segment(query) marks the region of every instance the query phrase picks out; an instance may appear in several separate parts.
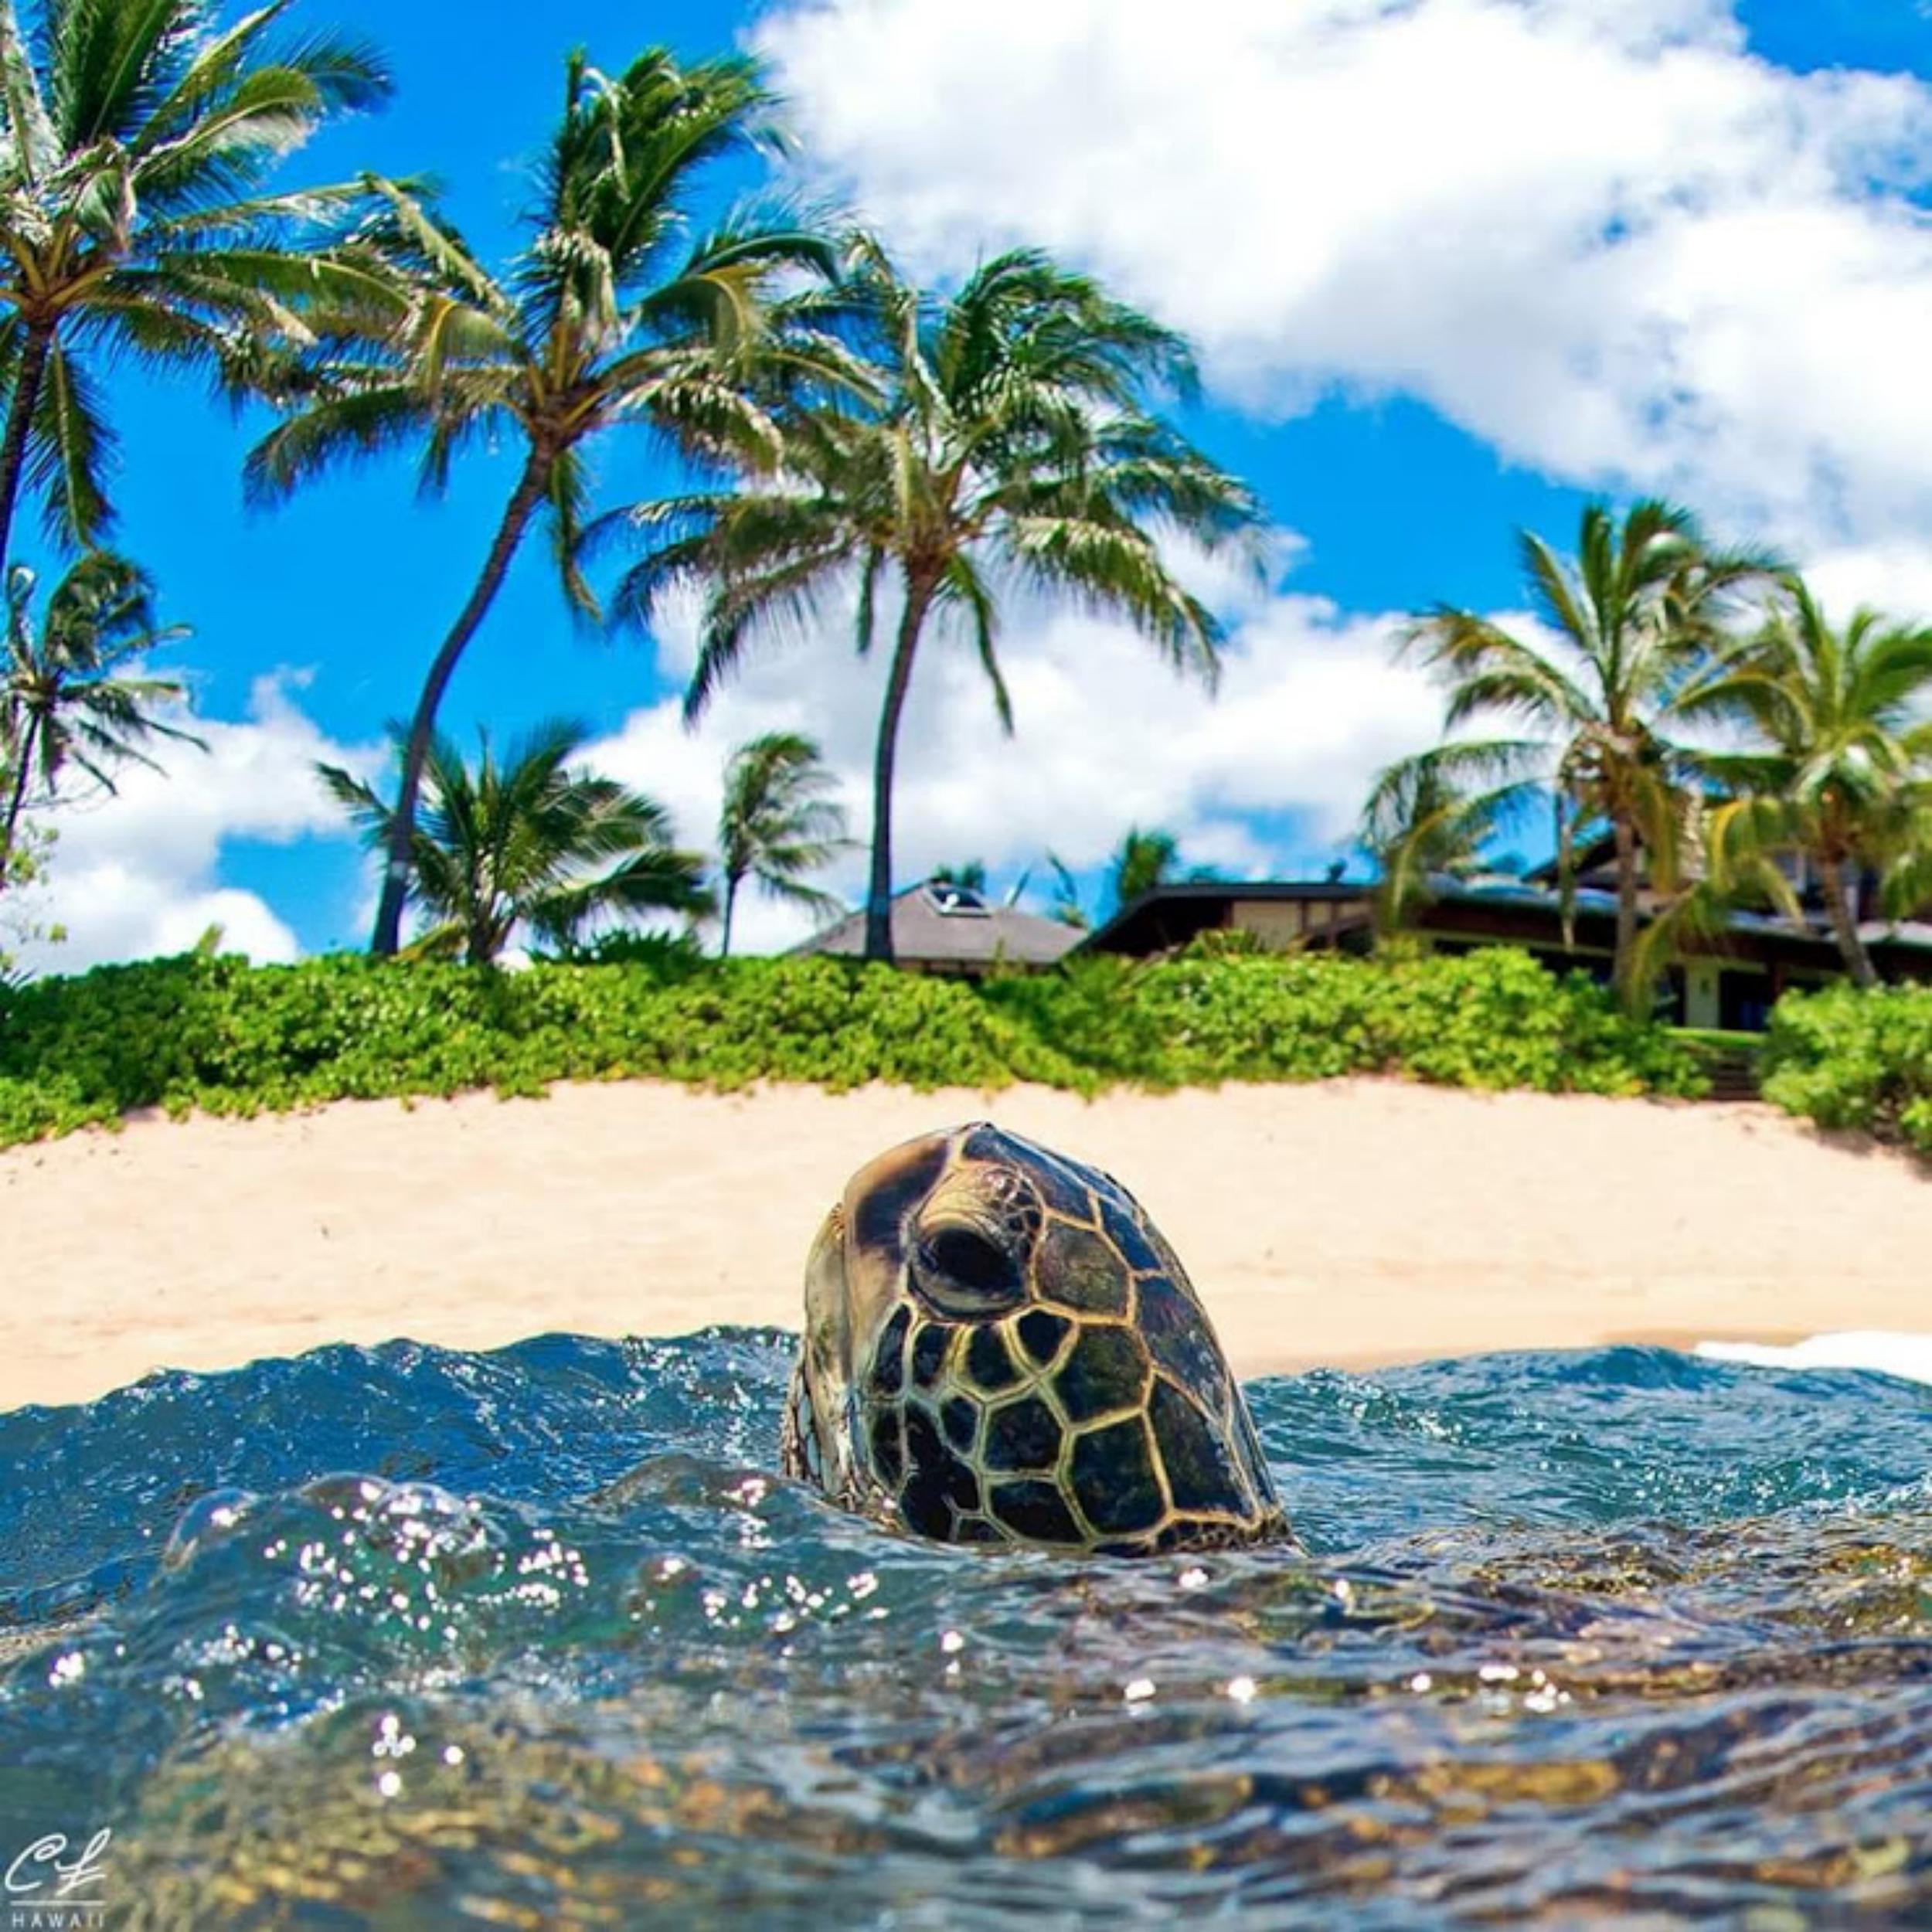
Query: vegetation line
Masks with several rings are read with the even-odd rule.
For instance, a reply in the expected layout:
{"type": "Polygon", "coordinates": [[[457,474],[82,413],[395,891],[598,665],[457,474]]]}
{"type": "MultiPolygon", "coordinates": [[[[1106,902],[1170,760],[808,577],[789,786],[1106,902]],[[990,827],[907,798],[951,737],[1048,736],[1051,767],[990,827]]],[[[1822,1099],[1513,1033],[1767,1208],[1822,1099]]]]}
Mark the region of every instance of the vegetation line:
{"type": "MultiPolygon", "coordinates": [[[[1689,1050],[1650,1024],[1673,960],[1718,957],[1749,920],[1832,945],[1870,1008],[1797,1003],[1771,1039],[1767,1089],[1814,1113],[1918,1142],[1926,1136],[1914,995],[1877,999],[1881,974],[1932,971],[1916,923],[1932,905],[1932,628],[1860,610],[1833,618],[1787,561],[1709,538],[1688,509],[1652,499],[1583,510],[1573,555],[1520,533],[1529,625],[1443,604],[1411,619],[1402,646],[1444,689],[1443,740],[1383,773],[1359,825],[1385,940],[1432,897],[1482,879],[1527,814],[1552,826],[1556,922],[1571,954],[1583,852],[1608,853],[1617,1032],[1581,983],[1479,978],[1469,1012],[1506,1036],[1437,1051],[1389,1018],[1475,969],[1458,963],[1213,962],[1110,980],[1104,964],[1026,985],[890,990],[821,963],[686,975],[633,936],[668,916],[740,945],[744,889],[824,915],[838,909],[811,878],[850,845],[839,779],[805,730],[766,734],[730,753],[714,857],[679,848],[669,812],[645,793],[577,767],[585,732],[564,719],[472,766],[436,729],[440,706],[520,553],[546,533],[564,605],[584,623],[651,630],[674,604],[698,618],[687,723],[784,634],[884,657],[872,741],[864,954],[892,960],[900,719],[934,650],[970,651],[1005,729],[1018,725],[1000,655],[1002,616],[1021,598],[1104,619],[1212,689],[1240,599],[1192,589],[1204,553],[1264,575],[1270,508],[1176,424],[1199,386],[1190,345],[1080,270],[1015,247],[937,291],[909,281],[859,210],[795,206],[774,189],[721,210],[719,181],[788,145],[759,63],[736,52],[688,61],[655,46],[609,69],[571,55],[512,250],[484,260],[424,187],[377,175],[291,189],[282,172],[308,139],[389,94],[381,57],[327,33],[284,36],[281,5],[234,19],[210,0],[0,1],[0,554],[8,600],[0,670],[0,919],[27,930],[19,883],[46,872],[53,815],[188,731],[187,682],[151,669],[148,655],[186,634],[157,624],[146,575],[113,552],[114,441],[96,386],[111,357],[206,376],[227,400],[271,413],[242,478],[250,498],[272,504],[344,464],[410,454],[432,495],[475,451],[512,451],[517,479],[450,630],[409,647],[414,700],[392,792],[344,770],[322,777],[382,859],[372,953],[486,968],[531,945],[650,962],[628,975],[381,982],[325,961],[281,978],[202,961],[8,995],[0,1058],[17,1134],[151,1104],[243,1105],[643,1070],[726,1083],[742,1077],[1106,1080],[1291,1078],[1382,1066],[1454,1081],[1685,1091],[1689,1050]],[[604,504],[597,462],[620,437],[663,459],[653,498],[604,504]],[[9,550],[31,506],[62,570],[36,623],[36,577],[9,550]],[[1581,1056],[1566,1074],[1512,1037],[1519,1004],[1581,1056]],[[926,1057],[871,1028],[886,1015],[946,1022],[926,1057]],[[277,1032],[298,1010],[323,1040],[352,1009],[367,1036],[326,1050],[277,1032]],[[571,1005],[596,1050],[549,1033],[546,1000],[571,1005]],[[212,1032],[142,1004],[160,986],[179,991],[212,1032]],[[804,1046],[760,1030],[783,1012],[815,1035],[804,1046]],[[704,1050],[655,1031],[673,1012],[704,1050]]],[[[1180,868],[1174,838],[1132,828],[1113,869],[1117,904],[1180,868]]],[[[1059,919],[1087,923],[1077,879],[1049,851],[1059,919]]],[[[1742,1017],[1721,992],[1686,1013],[1742,1017]]]]}
{"type": "Polygon", "coordinates": [[[1605,992],[1581,974],[1558,980],[1520,952],[1369,962],[1328,955],[1214,957],[1216,949],[1145,966],[1097,958],[1048,976],[946,981],[825,958],[714,961],[686,943],[630,941],[628,961],[545,964],[514,974],[425,960],[403,971],[348,955],[270,968],[204,955],[112,968],[0,992],[0,1144],[41,1138],[148,1107],[248,1114],[352,1098],[446,1094],[473,1087],[534,1094],[554,1080],[648,1077],[729,1089],[758,1080],[811,1082],[840,1090],[872,1082],[993,1090],[1029,1080],[1093,1095],[1117,1084],[1162,1089],[1233,1081],[1302,1081],[1376,1072],[1473,1088],[1694,1096],[1703,1086],[1696,1056],[1662,1028],[1624,1019],[1605,992]]]}

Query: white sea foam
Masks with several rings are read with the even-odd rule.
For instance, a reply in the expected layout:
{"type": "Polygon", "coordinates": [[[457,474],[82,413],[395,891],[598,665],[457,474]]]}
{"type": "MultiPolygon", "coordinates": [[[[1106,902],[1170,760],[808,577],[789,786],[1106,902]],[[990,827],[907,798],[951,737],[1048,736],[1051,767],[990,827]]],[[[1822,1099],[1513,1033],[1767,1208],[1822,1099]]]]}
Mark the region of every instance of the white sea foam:
{"type": "Polygon", "coordinates": [[[1766,1367],[1865,1369],[1932,1384],[1932,1333],[1859,1331],[1816,1335],[1789,1346],[1736,1342],[1702,1342],[1695,1351],[1700,1357],[1766,1367]]]}

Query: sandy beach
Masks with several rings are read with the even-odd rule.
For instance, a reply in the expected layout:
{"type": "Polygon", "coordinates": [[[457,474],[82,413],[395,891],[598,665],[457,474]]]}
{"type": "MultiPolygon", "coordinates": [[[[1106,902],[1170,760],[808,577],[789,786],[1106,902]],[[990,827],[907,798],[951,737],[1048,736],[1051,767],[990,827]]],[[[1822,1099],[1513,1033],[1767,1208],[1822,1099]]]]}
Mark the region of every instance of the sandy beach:
{"type": "Polygon", "coordinates": [[[1135,1189],[1182,1253],[1243,1373],[1369,1365],[1505,1348],[1573,1348],[1619,1340],[1791,1339],[1824,1329],[1932,1329],[1932,1183],[1902,1158],[1831,1143],[1767,1107],[1468,1094],[1379,1080],[1101,1099],[1021,1088],[995,1097],[873,1089],[840,1097],[792,1087],[719,1097],[645,1082],[560,1088],[547,1100],[355,1104],[258,1121],[152,1121],[0,1154],[0,1223],[10,1287],[0,1310],[0,1408],[89,1400],[161,1366],[210,1371],[331,1342],[409,1337],[461,1348],[489,1348],[546,1330],[668,1336],[714,1322],[796,1325],[806,1246],[849,1172],[877,1150],[934,1127],[985,1116],[1103,1165],[1135,1189]]]}

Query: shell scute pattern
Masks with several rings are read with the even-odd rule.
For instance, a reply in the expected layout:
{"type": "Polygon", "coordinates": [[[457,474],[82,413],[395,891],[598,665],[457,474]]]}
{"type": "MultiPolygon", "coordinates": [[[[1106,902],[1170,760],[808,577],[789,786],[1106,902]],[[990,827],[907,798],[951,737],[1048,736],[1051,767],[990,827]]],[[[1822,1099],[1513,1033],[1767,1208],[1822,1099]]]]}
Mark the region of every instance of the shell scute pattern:
{"type": "Polygon", "coordinates": [[[787,1420],[785,1465],[850,1505],[898,1518],[918,1534],[959,1543],[1012,1542],[1120,1553],[1260,1541],[1288,1535],[1251,1423],[1200,1304],[1172,1250],[1126,1191],[1106,1175],[982,1124],[894,1151],[861,1172],[821,1238],[808,1286],[808,1335],[787,1420]],[[842,1423],[842,1458],[818,1438],[842,1423]]]}
{"type": "Polygon", "coordinates": [[[1047,1471],[1056,1467],[1060,1457],[1063,1432],[1061,1423],[1048,1404],[1037,1394],[1025,1394],[994,1408],[988,1418],[984,1454],[985,1467],[995,1471],[1047,1471]]]}
{"type": "Polygon", "coordinates": [[[1213,1509],[1218,1499],[1240,1489],[1243,1478],[1224,1440],[1194,1402],[1166,1379],[1157,1377],[1149,1403],[1149,1418],[1161,1443],[1169,1488],[1175,1508],[1184,1510],[1213,1509]]]}
{"type": "Polygon", "coordinates": [[[1085,1423],[1126,1408],[1138,1411],[1145,1402],[1152,1365],[1138,1337],[1125,1327],[1092,1325],[1080,1332],[1053,1382],[1060,1405],[1070,1423],[1085,1423]]]}
{"type": "Polygon", "coordinates": [[[950,1539],[952,1519],[978,1512],[980,1503],[978,1478],[970,1465],[947,1447],[934,1417],[920,1405],[909,1405],[905,1427],[907,1474],[901,1501],[909,1520],[924,1534],[950,1539]]]}
{"type": "Polygon", "coordinates": [[[976,1390],[991,1396],[1012,1387],[1022,1378],[1004,1335],[996,1327],[977,1329],[969,1340],[965,1367],[967,1376],[976,1390]]]}
{"type": "Polygon", "coordinates": [[[1043,1308],[1035,1308],[1018,1318],[1014,1325],[1018,1340],[1027,1360],[1037,1369],[1047,1369],[1057,1360],[1063,1345],[1074,1328],[1070,1319],[1043,1308]]]}
{"type": "Polygon", "coordinates": [[[992,1515],[1016,1540],[1050,1545],[1077,1546],[1082,1540],[1083,1529],[1068,1509],[1057,1485],[1049,1481],[1017,1481],[993,1486],[989,1495],[992,1515]]]}
{"type": "Polygon", "coordinates": [[[904,1342],[910,1322],[910,1309],[902,1307],[893,1314],[881,1335],[875,1352],[870,1379],[872,1389],[880,1398],[889,1400],[898,1395],[904,1383],[904,1342]]]}
{"type": "Polygon", "coordinates": [[[1273,1496],[1273,1487],[1264,1450],[1252,1419],[1237,1389],[1230,1389],[1229,1432],[1240,1461],[1248,1488],[1254,1495],[1273,1496]]]}
{"type": "Polygon", "coordinates": [[[1131,1313],[1132,1273],[1119,1251],[1098,1231],[1056,1219],[1046,1226],[1036,1258],[1036,1290],[1049,1302],[1080,1314],[1125,1318],[1131,1313]]]}
{"type": "Polygon", "coordinates": [[[912,1351],[911,1381],[918,1389],[931,1390],[937,1383],[956,1331],[949,1325],[929,1321],[921,1324],[913,1335],[912,1351]]]}
{"type": "Polygon", "coordinates": [[[1158,1230],[1149,1226],[1147,1230],[1149,1243],[1156,1259],[1158,1273],[1174,1284],[1181,1294],[1197,1308],[1201,1305],[1199,1296],[1175,1250],[1158,1230]]]}
{"type": "Polygon", "coordinates": [[[971,1457],[976,1450],[981,1413],[979,1405],[969,1396],[957,1393],[945,1402],[940,1410],[941,1428],[950,1447],[963,1456],[971,1457]]]}
{"type": "Polygon", "coordinates": [[[1097,1200],[1099,1228],[1113,1248],[1122,1257],[1130,1272],[1136,1276],[1159,1271],[1163,1264],[1136,1211],[1131,1213],[1121,1201],[1102,1196],[1097,1200]]]}
{"type": "Polygon", "coordinates": [[[872,1417],[869,1434],[871,1458],[875,1473],[889,1488],[898,1485],[904,1471],[903,1418],[896,1410],[883,1410],[872,1417]]]}
{"type": "Polygon", "coordinates": [[[1202,1325],[1198,1308],[1165,1276],[1155,1276],[1135,1281],[1136,1321],[1155,1362],[1182,1386],[1200,1393],[1217,1413],[1225,1413],[1228,1379],[1219,1348],[1202,1325]]]}
{"type": "Polygon", "coordinates": [[[1075,1494],[1083,1514],[1097,1531],[1114,1535],[1151,1531],[1160,1523],[1169,1509],[1156,1471],[1153,1447],[1145,1420],[1137,1413],[1077,1437],[1073,1445],[1070,1472],[1075,1494]]]}

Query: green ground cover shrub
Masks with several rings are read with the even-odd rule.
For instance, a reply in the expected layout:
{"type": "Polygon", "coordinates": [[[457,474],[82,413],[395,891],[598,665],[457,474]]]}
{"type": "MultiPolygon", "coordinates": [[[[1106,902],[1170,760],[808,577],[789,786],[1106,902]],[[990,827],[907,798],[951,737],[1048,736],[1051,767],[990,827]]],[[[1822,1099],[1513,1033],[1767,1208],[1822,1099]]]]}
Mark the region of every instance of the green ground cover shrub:
{"type": "Polygon", "coordinates": [[[1764,1094],[1775,1104],[1827,1128],[1859,1130],[1932,1158],[1932,987],[1895,986],[1862,991],[1848,985],[1807,994],[1787,994],[1774,1009],[1764,1056],[1764,1094]]]}
{"type": "Polygon", "coordinates": [[[1161,1087],[1236,1080],[1301,1081],[1366,1072],[1400,1072],[1430,1082],[1479,1088],[1685,1094],[1699,1090],[1694,1063],[1661,1029],[1624,1020],[1607,992],[1581,974],[1556,978],[1519,951],[1487,949],[1463,956],[1423,955],[1387,962],[1314,953],[1283,955],[1202,953],[1149,964],[1096,957],[1056,976],[995,982],[985,995],[1102,1079],[1161,1087]]]}
{"type": "Polygon", "coordinates": [[[202,956],[114,968],[0,991],[0,1144],[39,1138],[146,1107],[247,1114],[352,1097],[444,1095],[477,1087],[533,1094],[555,1080],[650,1076],[730,1089],[762,1078],[847,1088],[869,1081],[992,1089],[1029,1080],[1092,1093],[1115,1083],[1163,1087],[1231,1080],[1308,1080],[1358,1072],[1393,1072],[1467,1087],[1683,1094],[1698,1090],[1695,1060],[1661,1029],[1630,1023],[1586,978],[1553,978],[1523,954],[1502,951],[1372,963],[1327,956],[1196,956],[1150,964],[1097,958],[1053,975],[971,983],[925,978],[823,958],[694,963],[668,953],[596,964],[550,963],[511,973],[440,963],[380,965],[354,955],[267,968],[202,956]]]}

